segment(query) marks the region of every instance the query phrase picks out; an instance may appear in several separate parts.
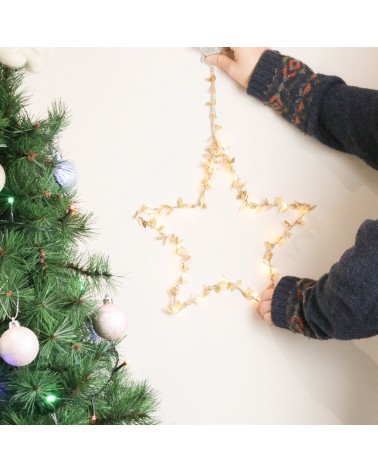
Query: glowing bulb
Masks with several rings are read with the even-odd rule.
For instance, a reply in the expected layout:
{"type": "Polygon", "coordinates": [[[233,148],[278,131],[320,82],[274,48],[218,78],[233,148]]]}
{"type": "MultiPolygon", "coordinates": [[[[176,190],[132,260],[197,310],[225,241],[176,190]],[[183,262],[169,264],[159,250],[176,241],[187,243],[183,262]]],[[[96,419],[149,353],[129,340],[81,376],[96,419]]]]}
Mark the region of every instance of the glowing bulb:
{"type": "Polygon", "coordinates": [[[252,294],[252,299],[257,302],[261,301],[260,300],[260,298],[259,293],[258,293],[254,291],[252,294]]]}
{"type": "Polygon", "coordinates": [[[288,208],[288,204],[285,202],[283,202],[281,206],[281,211],[283,211],[283,212],[287,210],[288,208]]]}
{"type": "Polygon", "coordinates": [[[15,200],[14,197],[8,197],[8,203],[12,205],[13,204],[15,200]]]}
{"type": "Polygon", "coordinates": [[[55,395],[51,394],[50,394],[46,397],[46,401],[49,403],[54,403],[57,399],[57,397],[55,395]]]}

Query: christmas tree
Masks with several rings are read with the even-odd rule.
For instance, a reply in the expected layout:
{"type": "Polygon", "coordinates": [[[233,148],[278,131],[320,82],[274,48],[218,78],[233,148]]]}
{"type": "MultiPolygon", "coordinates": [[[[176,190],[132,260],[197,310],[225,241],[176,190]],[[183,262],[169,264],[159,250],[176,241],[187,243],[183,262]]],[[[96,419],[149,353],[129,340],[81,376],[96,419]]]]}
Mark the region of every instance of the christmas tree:
{"type": "Polygon", "coordinates": [[[58,140],[60,133],[68,124],[67,109],[60,103],[53,103],[45,119],[35,119],[26,111],[27,95],[20,89],[24,75],[23,71],[0,65],[0,209],[0,424],[156,424],[153,414],[157,406],[156,393],[144,382],[135,382],[130,377],[126,361],[121,361],[116,348],[120,338],[125,336],[125,318],[123,312],[107,298],[103,306],[98,300],[100,294],[111,293],[117,283],[110,269],[108,258],[100,254],[91,255],[79,250],[92,234],[93,216],[77,211],[76,188],[65,174],[68,163],[61,158],[58,140]]]}

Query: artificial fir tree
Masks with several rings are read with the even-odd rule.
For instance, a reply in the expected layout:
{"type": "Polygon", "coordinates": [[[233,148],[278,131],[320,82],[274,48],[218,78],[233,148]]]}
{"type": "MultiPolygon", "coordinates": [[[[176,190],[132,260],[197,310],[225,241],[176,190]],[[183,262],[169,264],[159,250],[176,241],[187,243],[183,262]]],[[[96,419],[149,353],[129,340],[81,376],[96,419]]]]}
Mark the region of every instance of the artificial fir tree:
{"type": "Polygon", "coordinates": [[[102,308],[97,299],[99,294],[107,292],[114,284],[107,258],[101,255],[83,255],[78,246],[91,235],[92,215],[77,211],[75,199],[76,189],[69,182],[65,183],[58,177],[64,163],[59,157],[58,136],[67,125],[67,110],[59,103],[53,105],[45,119],[35,120],[26,111],[26,94],[20,90],[24,72],[0,65],[0,164],[5,169],[6,183],[0,194],[0,355],[0,424],[155,424],[153,414],[157,406],[156,393],[144,382],[135,382],[130,379],[126,362],[121,362],[116,349],[117,341],[102,339],[94,334],[92,322],[102,308]]]}

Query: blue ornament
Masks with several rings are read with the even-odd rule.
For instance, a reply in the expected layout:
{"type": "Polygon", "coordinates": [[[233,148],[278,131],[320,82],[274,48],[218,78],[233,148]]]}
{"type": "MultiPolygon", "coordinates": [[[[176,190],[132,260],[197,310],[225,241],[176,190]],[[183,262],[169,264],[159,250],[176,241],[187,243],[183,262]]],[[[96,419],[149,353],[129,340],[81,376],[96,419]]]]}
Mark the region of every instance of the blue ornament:
{"type": "Polygon", "coordinates": [[[57,183],[63,187],[71,189],[76,186],[77,182],[77,172],[75,167],[73,163],[69,161],[65,161],[60,154],[55,154],[55,158],[58,164],[58,165],[54,173],[57,183]]]}
{"type": "Polygon", "coordinates": [[[89,325],[90,337],[91,341],[98,343],[102,341],[102,338],[99,337],[95,331],[92,325],[91,324],[89,325]]]}

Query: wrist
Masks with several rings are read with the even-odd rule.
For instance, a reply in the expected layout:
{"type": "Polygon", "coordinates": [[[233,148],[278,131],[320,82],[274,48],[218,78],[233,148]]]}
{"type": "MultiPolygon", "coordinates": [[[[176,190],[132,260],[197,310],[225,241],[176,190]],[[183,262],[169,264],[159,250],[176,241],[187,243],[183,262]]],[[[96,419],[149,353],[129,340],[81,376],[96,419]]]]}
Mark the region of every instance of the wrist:
{"type": "Polygon", "coordinates": [[[267,49],[261,55],[249,78],[249,81],[247,87],[247,93],[262,101],[266,101],[266,96],[268,89],[272,82],[274,76],[278,67],[280,67],[282,63],[282,56],[278,51],[274,51],[267,49]]]}

